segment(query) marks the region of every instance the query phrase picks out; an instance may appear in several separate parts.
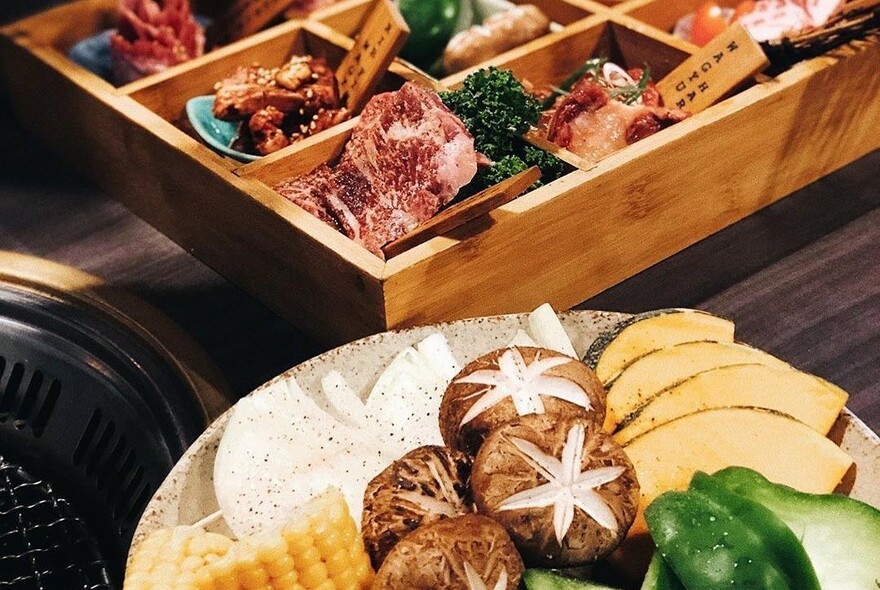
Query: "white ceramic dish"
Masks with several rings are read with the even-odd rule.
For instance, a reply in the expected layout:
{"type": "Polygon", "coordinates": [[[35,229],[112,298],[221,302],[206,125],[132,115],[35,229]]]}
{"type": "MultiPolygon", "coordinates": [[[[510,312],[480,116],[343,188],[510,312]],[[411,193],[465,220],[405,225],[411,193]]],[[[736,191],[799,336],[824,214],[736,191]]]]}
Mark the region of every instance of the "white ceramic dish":
{"type": "MultiPolygon", "coordinates": [[[[306,392],[320,392],[320,379],[331,370],[339,370],[355,390],[364,396],[381,371],[402,348],[417,342],[437,330],[445,335],[456,358],[463,364],[484,353],[504,346],[518,330],[527,326],[527,314],[478,318],[375,335],[340,347],[302,363],[260,387],[257,391],[277,386],[279,381],[294,377],[306,392]]],[[[213,466],[216,450],[231,413],[227,411],[210,426],[183,456],[157,491],[144,512],[134,537],[133,548],[148,534],[158,528],[195,523],[218,510],[213,483],[213,466]]],[[[842,491],[880,508],[880,438],[850,412],[844,411],[830,435],[855,459],[856,469],[850,471],[841,486],[842,491]]],[[[586,311],[576,311],[559,314],[577,352],[581,355],[600,332],[627,316],[618,313],[586,311]]],[[[230,534],[221,518],[209,525],[209,530],[230,534]]]]}

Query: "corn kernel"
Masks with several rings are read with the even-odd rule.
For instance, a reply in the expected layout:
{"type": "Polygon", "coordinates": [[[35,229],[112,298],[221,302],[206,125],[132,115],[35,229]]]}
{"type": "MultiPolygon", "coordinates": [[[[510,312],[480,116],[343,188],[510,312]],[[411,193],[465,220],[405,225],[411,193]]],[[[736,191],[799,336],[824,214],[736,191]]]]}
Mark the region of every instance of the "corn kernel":
{"type": "Polygon", "coordinates": [[[279,534],[262,536],[234,542],[223,536],[187,527],[179,527],[157,531],[145,539],[130,561],[124,590],[368,590],[374,575],[367,554],[341,493],[330,491],[317,498],[299,512],[296,521],[285,526],[279,534]]]}

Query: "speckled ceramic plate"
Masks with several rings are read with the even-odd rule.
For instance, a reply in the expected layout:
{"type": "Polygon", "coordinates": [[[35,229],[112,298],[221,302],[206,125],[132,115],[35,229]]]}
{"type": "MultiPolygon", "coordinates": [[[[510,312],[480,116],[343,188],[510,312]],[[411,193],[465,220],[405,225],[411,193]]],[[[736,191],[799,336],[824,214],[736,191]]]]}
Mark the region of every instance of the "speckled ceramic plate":
{"type": "MultiPolygon", "coordinates": [[[[443,333],[457,359],[463,364],[484,353],[504,346],[520,328],[526,328],[527,316],[523,314],[472,319],[375,335],[338,348],[302,363],[260,387],[257,391],[277,386],[278,381],[294,377],[306,392],[320,391],[320,379],[331,370],[341,371],[356,392],[366,392],[384,368],[401,349],[417,342],[436,331],[443,333]]],[[[133,547],[146,535],[158,528],[194,523],[218,510],[213,484],[213,462],[218,445],[231,413],[227,411],[216,420],[184,455],[158,490],[146,509],[135,535],[133,547]]],[[[880,439],[852,414],[845,410],[832,431],[831,437],[856,460],[857,467],[841,485],[853,496],[880,507],[880,439]]],[[[559,315],[580,356],[598,334],[626,316],[618,313],[585,311],[574,311],[559,315]]],[[[221,519],[209,526],[210,531],[229,532],[221,519]]]]}

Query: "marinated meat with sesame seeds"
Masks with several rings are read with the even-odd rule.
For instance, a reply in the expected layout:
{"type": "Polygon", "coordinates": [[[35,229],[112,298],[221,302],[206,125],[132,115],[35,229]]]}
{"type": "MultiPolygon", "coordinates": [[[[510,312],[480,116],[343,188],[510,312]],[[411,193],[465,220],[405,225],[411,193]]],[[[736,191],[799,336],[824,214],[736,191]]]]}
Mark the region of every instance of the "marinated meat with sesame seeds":
{"type": "Polygon", "coordinates": [[[266,68],[256,64],[246,67],[241,67],[215,85],[214,116],[221,120],[246,122],[234,147],[244,152],[266,155],[347,119],[351,115],[341,104],[334,72],[327,64],[325,59],[311,56],[294,56],[282,67],[266,68]]]}

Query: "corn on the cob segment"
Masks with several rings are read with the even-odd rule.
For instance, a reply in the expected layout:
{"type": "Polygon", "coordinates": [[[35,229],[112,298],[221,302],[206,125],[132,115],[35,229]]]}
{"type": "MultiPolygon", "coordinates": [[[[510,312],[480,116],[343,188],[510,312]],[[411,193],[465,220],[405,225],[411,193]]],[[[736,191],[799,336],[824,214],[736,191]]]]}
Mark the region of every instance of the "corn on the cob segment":
{"type": "Polygon", "coordinates": [[[187,527],[179,527],[157,531],[147,538],[130,561],[123,590],[364,590],[370,587],[373,577],[368,555],[342,495],[338,490],[329,490],[301,509],[297,515],[277,533],[263,535],[234,542],[223,536],[187,527]]]}

